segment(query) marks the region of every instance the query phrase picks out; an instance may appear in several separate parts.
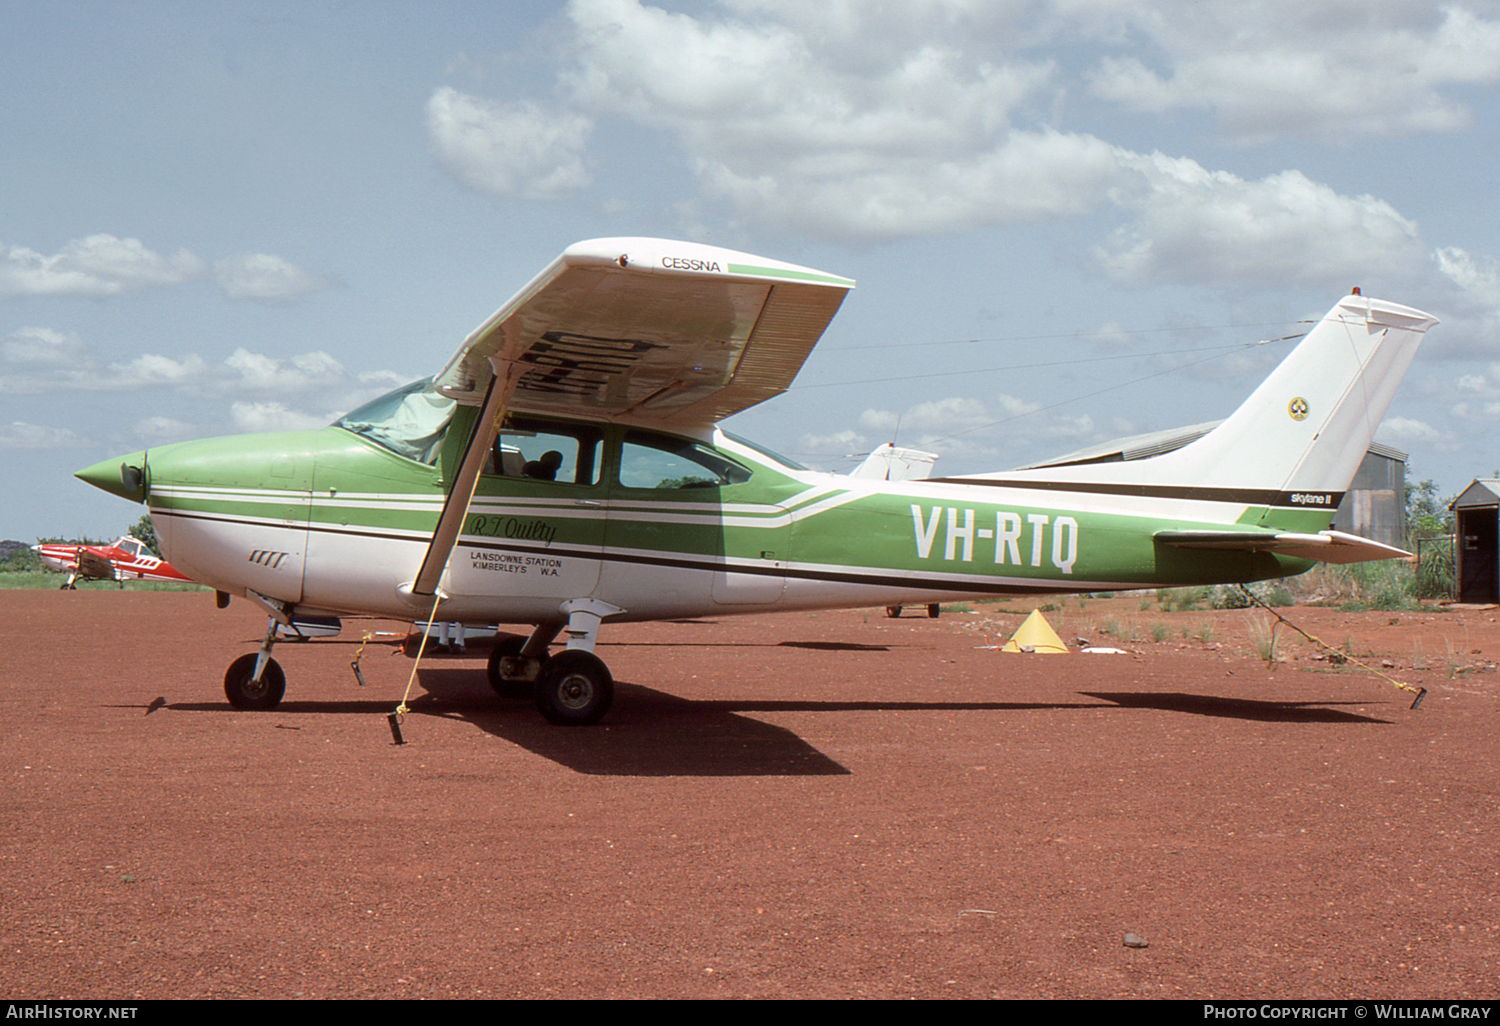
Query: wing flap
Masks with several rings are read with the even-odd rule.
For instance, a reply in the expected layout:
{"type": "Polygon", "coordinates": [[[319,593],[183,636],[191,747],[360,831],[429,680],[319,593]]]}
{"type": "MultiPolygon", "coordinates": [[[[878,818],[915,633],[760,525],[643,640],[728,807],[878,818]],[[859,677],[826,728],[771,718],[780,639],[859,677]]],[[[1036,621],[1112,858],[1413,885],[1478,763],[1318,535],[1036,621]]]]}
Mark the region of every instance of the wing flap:
{"type": "Polygon", "coordinates": [[[705,426],[779,394],[790,384],[854,283],[817,271],[715,247],[666,240],[629,238],[592,240],[572,246],[469,337],[436,381],[445,393],[464,402],[482,402],[494,364],[516,366],[515,386],[505,406],[514,412],[608,418],[623,416],[682,426],[705,426]]]}
{"type": "Polygon", "coordinates": [[[1228,551],[1265,551],[1315,561],[1339,564],[1398,558],[1412,558],[1413,553],[1341,531],[1330,530],[1314,533],[1197,530],[1193,531],[1160,531],[1153,536],[1157,541],[1180,548],[1228,551]]]}

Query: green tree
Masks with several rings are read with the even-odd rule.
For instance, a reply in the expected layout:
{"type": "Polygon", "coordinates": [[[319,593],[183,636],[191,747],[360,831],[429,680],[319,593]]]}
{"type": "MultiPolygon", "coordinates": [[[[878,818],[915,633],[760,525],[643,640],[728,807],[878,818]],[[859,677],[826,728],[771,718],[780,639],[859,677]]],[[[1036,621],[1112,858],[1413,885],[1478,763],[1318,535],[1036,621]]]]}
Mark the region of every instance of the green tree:
{"type": "Polygon", "coordinates": [[[1407,483],[1405,490],[1406,518],[1406,547],[1420,556],[1410,586],[1416,598],[1444,598],[1454,594],[1454,560],[1451,545],[1439,539],[1452,539],[1456,531],[1456,514],[1449,508],[1454,497],[1440,498],[1435,482],[1429,479],[1416,484],[1407,483]]]}
{"type": "Polygon", "coordinates": [[[141,516],[137,523],[129,529],[128,533],[133,537],[143,542],[157,558],[161,558],[161,553],[154,526],[148,514],[141,516]]]}
{"type": "Polygon", "coordinates": [[[4,549],[4,560],[0,564],[0,569],[16,572],[37,572],[43,569],[39,555],[28,546],[22,543],[7,542],[0,544],[0,549],[4,549]]]}
{"type": "Polygon", "coordinates": [[[1405,487],[1406,529],[1409,544],[1421,539],[1434,538],[1453,534],[1456,527],[1456,515],[1448,508],[1453,498],[1440,498],[1434,480],[1428,479],[1417,484],[1407,483],[1405,487]]]}

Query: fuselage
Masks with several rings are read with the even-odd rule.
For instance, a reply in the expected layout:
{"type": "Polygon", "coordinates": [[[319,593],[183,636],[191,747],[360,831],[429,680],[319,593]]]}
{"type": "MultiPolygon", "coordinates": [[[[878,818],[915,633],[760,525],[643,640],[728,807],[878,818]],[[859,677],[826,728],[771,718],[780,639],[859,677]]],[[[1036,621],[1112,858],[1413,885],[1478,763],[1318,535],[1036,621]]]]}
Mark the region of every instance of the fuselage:
{"type": "MultiPolygon", "coordinates": [[[[592,598],[616,610],[608,621],[644,620],[772,610],[920,604],[966,598],[1250,581],[1299,573],[1311,563],[1265,552],[1192,552],[1153,542],[1153,533],[1265,521],[1266,509],[1222,500],[1050,491],[1034,482],[880,482],[810,471],[715,430],[696,438],[625,424],[519,419],[503,429],[479,482],[440,587],[439,619],[538,624],[559,619],[561,603],[592,598]]],[[[252,592],[302,611],[406,617],[429,610],[405,592],[425,557],[467,430],[462,411],[443,439],[408,456],[345,428],[183,442],[124,459],[146,467],[142,489],[165,554],[182,573],[224,592],[252,592]]],[[[1326,528],[1331,511],[1285,511],[1280,526],[1298,531],[1326,528]]]]}

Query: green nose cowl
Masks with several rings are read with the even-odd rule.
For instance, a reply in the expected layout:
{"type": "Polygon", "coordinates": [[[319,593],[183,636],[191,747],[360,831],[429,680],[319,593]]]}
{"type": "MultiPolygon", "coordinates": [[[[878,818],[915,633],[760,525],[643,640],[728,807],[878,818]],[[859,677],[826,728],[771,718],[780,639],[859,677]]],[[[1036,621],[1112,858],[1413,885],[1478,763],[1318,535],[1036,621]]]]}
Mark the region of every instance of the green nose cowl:
{"type": "Polygon", "coordinates": [[[123,457],[106,460],[76,472],[74,476],[108,493],[137,502],[145,501],[149,482],[145,452],[140,452],[123,457]]]}

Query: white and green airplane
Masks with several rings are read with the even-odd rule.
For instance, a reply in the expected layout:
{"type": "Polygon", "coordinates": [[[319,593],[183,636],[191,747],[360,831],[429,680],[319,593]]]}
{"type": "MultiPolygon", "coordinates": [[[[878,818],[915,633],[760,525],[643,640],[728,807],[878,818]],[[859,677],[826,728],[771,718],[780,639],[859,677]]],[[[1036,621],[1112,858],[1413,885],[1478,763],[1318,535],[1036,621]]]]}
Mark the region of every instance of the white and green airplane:
{"type": "Polygon", "coordinates": [[[913,605],[996,596],[1248,582],[1302,573],[1317,561],[1354,562],[1407,554],[1328,527],[1432,316],[1355,294],[1341,299],[1234,414],[1198,441],[1154,458],[922,480],[886,481],[812,471],[715,427],[719,420],[784,392],[855,282],[831,274],[701,244],[621,237],[574,244],[471,335],[439,373],[366,404],[325,429],[177,443],[96,464],[76,476],[107,491],[147,504],[165,555],[190,578],[262,606],[274,621],[260,650],[235,660],[224,677],[227,699],[238,708],[271,709],[282,699],[286,678],[271,654],[277,624],[298,616],[348,614],[532,626],[532,633],[501,638],[488,661],[488,678],[500,694],[529,694],[552,723],[594,724],[613,702],[612,674],[594,651],[602,624],[783,610],[913,605]]]}

